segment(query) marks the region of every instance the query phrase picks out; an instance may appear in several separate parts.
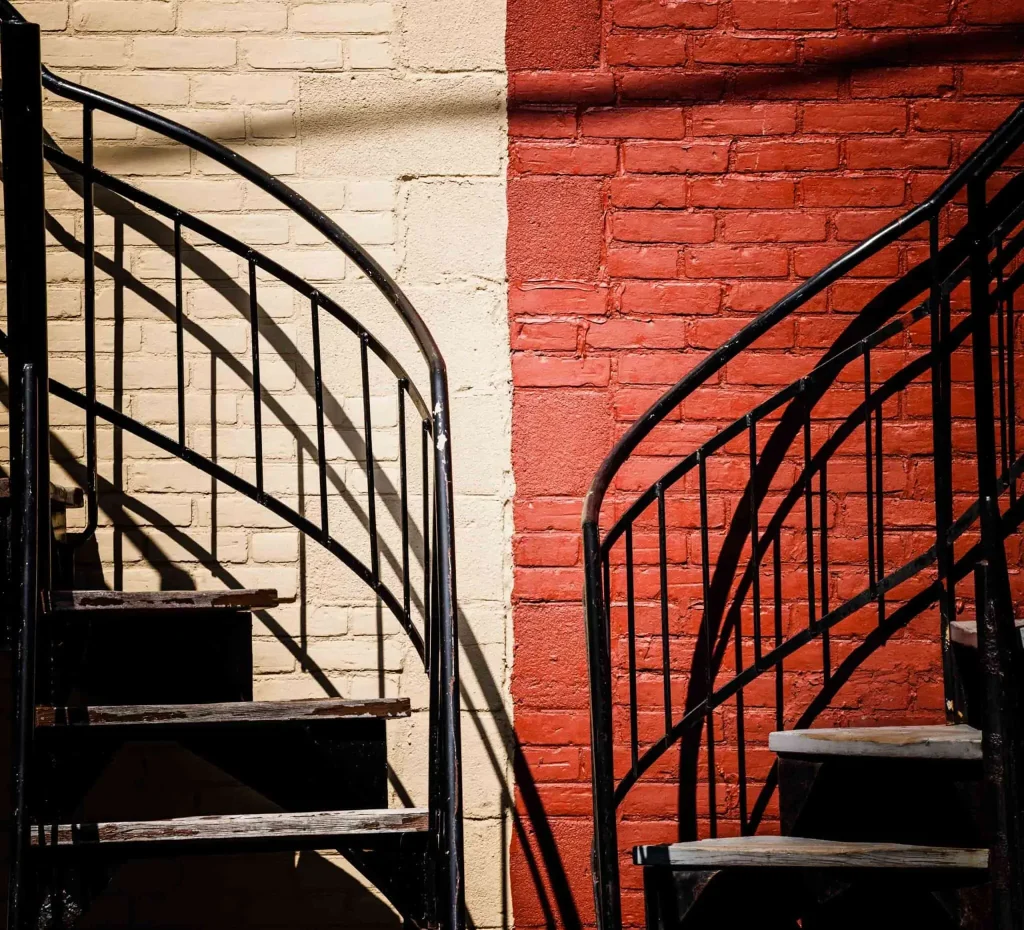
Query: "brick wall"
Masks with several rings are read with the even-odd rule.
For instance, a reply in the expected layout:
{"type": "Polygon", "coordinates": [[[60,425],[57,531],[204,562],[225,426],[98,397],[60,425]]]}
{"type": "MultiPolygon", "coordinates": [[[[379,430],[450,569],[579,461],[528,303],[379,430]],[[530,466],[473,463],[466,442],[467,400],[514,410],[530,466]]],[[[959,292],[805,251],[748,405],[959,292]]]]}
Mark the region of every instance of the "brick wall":
{"type": "MultiPolygon", "coordinates": [[[[514,390],[512,450],[516,482],[514,615],[517,806],[520,818],[511,861],[517,926],[591,923],[589,745],[579,528],[582,495],[615,438],[671,384],[756,314],[873,231],[919,202],[1021,101],[1024,80],[1015,25],[1024,21],[1022,0],[509,0],[507,42],[510,106],[508,276],[514,390]]],[[[750,398],[798,377],[827,347],[863,301],[915,258],[908,247],[882,254],[845,295],[816,301],[677,414],[653,449],[614,485],[606,512],[664,472],[670,456],[687,454],[713,426],[750,409],[750,398]]],[[[934,617],[929,617],[864,666],[837,702],[839,721],[941,721],[942,691],[934,617]]],[[[700,619],[700,580],[691,483],[689,512],[672,531],[673,622],[700,619]]],[[[677,798],[670,780],[637,800],[621,843],[672,839],[677,798]]],[[[922,427],[906,423],[885,487],[892,498],[928,496],[909,438],[922,427]]],[[[711,488],[714,534],[733,503],[727,483],[711,488]]],[[[661,712],[660,693],[641,692],[641,727],[661,712]]],[[[863,571],[834,579],[839,597],[860,589],[863,571]]],[[[816,679],[808,678],[790,699],[802,711],[816,679]]],[[[635,893],[627,899],[627,920],[641,920],[642,904],[635,893]]],[[[928,410],[911,402],[898,414],[912,419],[928,410]]],[[[943,236],[961,218],[954,212],[943,219],[943,236]]],[[[763,714],[747,735],[771,728],[763,714]]],[[[718,764],[734,775],[735,753],[718,764]]],[[[624,864],[624,882],[636,888],[637,879],[624,864]]]]}
{"type": "MultiPolygon", "coordinates": [[[[501,927],[509,922],[506,867],[508,791],[506,634],[511,584],[510,379],[504,273],[506,127],[502,3],[459,0],[304,2],[298,0],[24,0],[18,9],[44,29],[43,59],[52,71],[167,115],[222,141],[288,183],[333,217],[396,276],[437,337],[451,372],[464,698],[465,791],[469,910],[477,927],[501,927]]],[[[92,583],[128,589],[275,586],[286,603],[256,620],[254,650],[257,700],[317,697],[333,688],[343,696],[409,695],[413,719],[389,724],[395,803],[426,803],[426,682],[408,638],[343,565],[265,510],[146,444],[100,424],[99,457],[103,492],[97,540],[80,554],[80,570],[92,583]]],[[[413,343],[393,313],[337,250],[281,206],[208,160],[116,119],[96,116],[96,164],[235,235],[310,280],[368,325],[430,395],[413,343]]],[[[99,397],[171,436],[176,433],[174,283],[167,223],[112,206],[107,198],[96,216],[99,397]]],[[[255,471],[247,270],[238,258],[186,233],[186,438],[192,447],[252,481],[255,471]]],[[[260,274],[265,487],[319,520],[309,304],[260,274]]],[[[368,559],[358,343],[323,319],[332,531],[359,556],[368,559]]],[[[222,869],[209,873],[235,890],[203,914],[211,923],[239,917],[268,925],[351,922],[358,897],[329,868],[303,857],[304,868],[287,879],[292,860],[251,887],[222,869]]],[[[81,198],[51,172],[46,201],[54,223],[49,260],[52,373],[75,387],[83,386],[82,325],[81,198]]],[[[400,591],[397,422],[394,382],[371,360],[378,501],[385,578],[400,591]]],[[[136,911],[111,910],[109,920],[181,923],[203,899],[196,870],[158,893],[159,879],[136,911]]],[[[56,480],[80,481],[85,438],[81,412],[54,401],[56,480]]],[[[68,152],[81,152],[81,111],[64,101],[47,98],[46,128],[68,152]]],[[[418,567],[419,467],[411,470],[415,578],[418,567]]],[[[374,904],[365,920],[388,922],[374,904]]],[[[262,876],[252,859],[242,870],[262,876]]]]}

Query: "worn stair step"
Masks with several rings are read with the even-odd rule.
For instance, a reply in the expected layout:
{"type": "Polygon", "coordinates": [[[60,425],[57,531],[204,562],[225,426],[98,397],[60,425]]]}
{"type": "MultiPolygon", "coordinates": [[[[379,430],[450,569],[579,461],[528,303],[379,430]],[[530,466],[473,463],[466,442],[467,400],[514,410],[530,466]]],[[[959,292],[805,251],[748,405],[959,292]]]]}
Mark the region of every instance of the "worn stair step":
{"type": "Polygon", "coordinates": [[[893,843],[845,842],[790,836],[750,836],[712,839],[683,843],[634,847],[634,860],[637,865],[697,870],[712,870],[728,868],[759,868],[931,870],[984,871],[988,866],[988,849],[904,845],[893,843]]]}
{"type": "Polygon", "coordinates": [[[859,727],[828,729],[802,729],[772,732],[769,737],[769,749],[777,754],[823,757],[843,757],[930,760],[980,761],[982,757],[982,732],[970,726],[933,725],[928,726],[880,727],[859,727]]]}
{"type": "Polygon", "coordinates": [[[204,844],[226,845],[251,843],[262,840],[306,846],[310,843],[345,836],[426,832],[428,828],[428,810],[420,808],[334,811],[290,812],[230,815],[210,815],[159,820],[74,824],[40,827],[32,830],[32,846],[51,848],[145,846],[204,844]]]}
{"type": "Polygon", "coordinates": [[[263,701],[193,704],[158,704],[65,707],[39,706],[36,710],[36,726],[41,727],[125,727],[175,725],[200,725],[271,722],[312,722],[345,719],[388,719],[411,716],[409,698],[360,700],[320,699],[285,701],[263,701]]]}
{"type": "MultiPolygon", "coordinates": [[[[977,624],[976,620],[967,620],[963,621],[951,621],[950,626],[950,637],[953,643],[969,648],[977,649],[978,643],[977,624]]],[[[1024,643],[1024,619],[1015,619],[1015,626],[1024,643]]]]}
{"type": "MultiPolygon", "coordinates": [[[[58,486],[50,482],[50,502],[66,508],[80,508],[84,506],[84,494],[83,489],[58,486]]],[[[9,478],[4,477],[0,479],[0,500],[11,498],[11,483],[9,478]]]]}
{"type": "Polygon", "coordinates": [[[276,607],[279,600],[275,589],[238,589],[217,591],[190,591],[130,592],[95,590],[54,591],[51,596],[51,611],[56,612],[107,610],[142,611],[194,609],[219,609],[241,611],[276,607]]]}

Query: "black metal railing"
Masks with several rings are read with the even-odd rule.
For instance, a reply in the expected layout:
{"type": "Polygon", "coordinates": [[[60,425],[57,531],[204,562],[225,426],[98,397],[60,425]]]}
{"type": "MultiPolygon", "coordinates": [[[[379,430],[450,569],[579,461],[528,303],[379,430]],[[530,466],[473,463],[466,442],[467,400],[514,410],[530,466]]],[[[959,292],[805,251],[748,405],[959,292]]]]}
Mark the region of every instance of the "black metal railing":
{"type": "MultiPolygon", "coordinates": [[[[17,366],[27,354],[36,365],[39,436],[48,436],[47,393],[80,408],[85,413],[87,514],[85,529],[69,538],[72,544],[83,544],[97,529],[97,419],[139,437],[258,503],[324,547],[362,581],[396,618],[414,645],[430,679],[429,788],[438,925],[457,930],[464,925],[460,737],[450,409],[445,363],[433,336],[409,300],[380,264],[322,211],[280,181],[230,149],[170,119],[61,78],[40,65],[38,27],[26,22],[8,0],[0,0],[3,71],[3,138],[9,333],[0,335],[0,344],[11,364],[12,409],[21,401],[17,366]],[[343,253],[375,287],[410,332],[430,387],[424,393],[388,348],[338,302],[267,255],[205,221],[95,166],[93,122],[95,113],[109,114],[211,159],[281,203],[343,253]],[[96,359],[96,268],[103,258],[96,250],[97,193],[147,211],[169,222],[173,234],[163,248],[173,256],[177,424],[173,437],[152,428],[97,398],[96,359]],[[183,266],[192,248],[183,239],[186,230],[242,259],[247,271],[255,457],[253,482],[189,447],[186,432],[185,328],[183,266]],[[268,491],[265,485],[262,412],[265,399],[260,366],[260,308],[257,271],[290,288],[308,304],[312,336],[313,399],[315,403],[319,520],[312,519],[268,491]],[[362,560],[332,529],[329,515],[324,383],[320,331],[325,316],[348,330],[358,347],[362,397],[363,469],[366,481],[369,560],[362,560]],[[83,230],[85,390],[81,391],[47,376],[43,158],[82,196],[83,230]],[[371,357],[391,375],[398,405],[400,581],[392,586],[382,576],[376,497],[370,369],[371,357]],[[39,88],[82,107],[82,157],[69,155],[42,132],[39,88]],[[416,591],[410,547],[410,455],[407,431],[409,413],[420,422],[419,470],[422,489],[422,590],[416,591]],[[26,241],[23,230],[38,222],[39,239],[26,241]]],[[[30,680],[32,663],[26,658],[15,670],[21,681],[30,680]]],[[[18,416],[12,416],[12,449],[17,455],[18,416]]],[[[37,509],[50,505],[46,493],[36,493],[37,509]]],[[[39,590],[49,589],[48,576],[40,573],[39,590]]],[[[49,457],[40,454],[42,472],[49,457]]],[[[50,548],[40,543],[41,558],[50,548]]],[[[19,618],[22,632],[29,618],[19,618]]]]}
{"type": "MultiPolygon", "coordinates": [[[[593,766],[595,903],[602,930],[622,927],[619,821],[632,819],[634,836],[654,814],[650,794],[629,811],[630,792],[646,774],[669,784],[658,820],[676,814],[679,839],[754,832],[767,821],[778,776],[766,746],[769,730],[807,726],[823,712],[867,657],[916,617],[937,606],[948,721],[984,718],[988,780],[1006,803],[993,829],[993,872],[1005,915],[1020,914],[1018,844],[1015,829],[1014,724],[1007,706],[972,711],[960,690],[948,633],[958,600],[982,561],[986,580],[974,590],[978,614],[998,629],[1004,667],[1014,649],[1011,584],[1003,542],[1022,522],[1015,356],[1021,349],[1013,299],[1024,278],[1024,177],[1009,165],[1024,141],[1023,106],[927,200],[837,260],[748,324],[663,395],[619,440],[592,480],[582,519],[593,766]],[[841,332],[821,358],[773,351],[761,341],[791,316],[809,323],[827,300],[841,332]],[[692,410],[707,424],[718,390],[729,411],[693,451],[681,455],[670,422],[692,410]],[[837,285],[878,274],[874,266],[900,270],[856,307],[837,285]],[[807,687],[795,696],[787,694],[786,665],[807,687]],[[678,746],[678,774],[665,772],[665,753],[678,746]],[[780,388],[778,374],[797,368],[800,375],[780,388]],[[894,486],[893,468],[906,484],[894,486]]],[[[1020,925],[1007,915],[1000,929],[1020,925]]]]}

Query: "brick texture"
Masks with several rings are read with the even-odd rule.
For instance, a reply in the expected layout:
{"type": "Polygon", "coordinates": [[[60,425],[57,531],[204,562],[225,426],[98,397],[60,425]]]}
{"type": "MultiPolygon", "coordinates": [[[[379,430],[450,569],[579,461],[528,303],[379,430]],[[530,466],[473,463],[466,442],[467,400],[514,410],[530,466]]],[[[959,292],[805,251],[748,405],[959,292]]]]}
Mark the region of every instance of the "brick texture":
{"type": "MultiPolygon", "coordinates": [[[[509,0],[510,159],[508,260],[514,387],[515,548],[513,695],[517,737],[517,806],[523,821],[512,842],[512,897],[518,927],[571,927],[594,921],[590,881],[591,803],[581,553],[572,543],[588,483],[616,437],[696,361],[828,262],[924,198],[1019,102],[1024,80],[1019,63],[1021,0],[604,0],[599,50],[593,49],[592,7],[577,2],[578,41],[564,58],[548,53],[550,22],[528,0],[509,0]]],[[[921,241],[912,238],[882,254],[764,338],[671,415],[617,478],[602,522],[605,528],[631,498],[729,418],[745,415],[752,401],[806,373],[848,321],[892,277],[922,258],[921,241]]],[[[934,722],[943,719],[936,617],[928,613],[857,672],[832,705],[836,722],[934,722]]],[[[913,420],[930,415],[927,384],[910,387],[886,432],[893,444],[884,477],[889,519],[901,526],[888,559],[928,546],[930,480],[920,460],[931,433],[913,420]]],[[[689,481],[667,500],[669,552],[675,707],[680,707],[702,601],[696,484],[689,481]]],[[[660,647],[649,636],[659,624],[656,524],[640,523],[634,539],[642,646],[639,724],[642,744],[661,736],[660,647]]],[[[863,461],[828,472],[837,496],[832,602],[864,587],[863,461]]],[[[620,845],[675,839],[677,753],[672,751],[626,802],[620,845]]],[[[720,827],[736,830],[735,710],[730,706],[719,721],[720,827]]],[[[744,461],[709,471],[709,521],[714,544],[748,475],[744,461]]],[[[773,682],[747,701],[748,772],[766,772],[773,682]]],[[[620,741],[626,737],[625,620],[613,618],[620,741]]],[[[791,724],[820,684],[809,671],[790,678],[785,718],[791,724]]],[[[639,876],[623,856],[626,923],[642,923],[639,876]]],[[[784,592],[792,624],[807,622],[806,579],[794,573],[784,592]]],[[[844,654],[874,620],[860,618],[833,648],[844,654]]],[[[612,571],[613,600],[624,598],[621,552],[612,571]]],[[[797,532],[785,538],[786,560],[802,558],[797,532]]],[[[958,207],[943,218],[943,237],[963,220],[958,207]]],[[[566,4],[558,3],[558,29],[568,32],[566,4]]],[[[778,811],[768,806],[767,830],[778,811]]]]}
{"type": "MultiPolygon", "coordinates": [[[[16,5],[43,28],[43,61],[61,75],[159,112],[218,139],[286,181],[342,225],[400,281],[438,339],[451,371],[465,719],[468,906],[475,927],[507,927],[506,860],[511,773],[506,747],[511,566],[510,364],[504,278],[506,140],[503,2],[492,0],[306,2],[302,0],[20,0],[16,5]],[[460,22],[458,48],[444,24],[460,22]]],[[[254,621],[255,698],[408,695],[413,719],[389,723],[392,805],[427,803],[427,682],[408,636],[342,563],[266,510],[101,420],[98,445],[102,494],[99,533],[80,556],[82,576],[92,584],[133,589],[275,586],[286,602],[254,621]]],[[[281,205],[217,164],[131,124],[96,114],[96,164],[258,248],[335,298],[387,345],[429,396],[429,382],[407,330],[347,258],[281,205]]],[[[177,432],[173,241],[170,225],[141,210],[132,216],[101,190],[96,213],[98,389],[101,398],[172,438],[177,432]]],[[[251,482],[256,474],[247,262],[186,231],[184,273],[186,440],[191,447],[251,482]]],[[[110,926],[248,923],[292,927],[392,920],[381,900],[363,895],[334,858],[303,854],[305,881],[290,855],[277,858],[292,878],[282,883],[252,859],[223,872],[222,908],[204,906],[189,881],[157,880],[130,903],[131,882],[119,886],[104,919],[110,926]],[[197,913],[182,917],[179,898],[197,913]]],[[[309,301],[258,274],[265,489],[320,523],[309,301]]],[[[321,318],[327,420],[328,508],[332,533],[365,562],[369,557],[359,341],[324,313],[321,318]]],[[[83,294],[81,197],[52,172],[45,193],[54,224],[49,257],[52,373],[74,387],[83,387],[83,294]]],[[[383,577],[401,599],[400,479],[396,382],[370,357],[371,411],[383,577]]],[[[613,172],[615,142],[583,146],[571,156],[536,145],[523,148],[520,163],[545,185],[549,171],[613,172]]],[[[82,413],[55,400],[52,407],[57,481],[80,482],[85,450],[82,413]]],[[[421,578],[420,424],[409,411],[412,579],[421,578]]],[[[45,126],[67,152],[81,152],[81,111],[47,94],[45,126]]],[[[230,785],[201,812],[227,811],[230,785]]],[[[543,329],[523,337],[548,344],[543,329]]]]}

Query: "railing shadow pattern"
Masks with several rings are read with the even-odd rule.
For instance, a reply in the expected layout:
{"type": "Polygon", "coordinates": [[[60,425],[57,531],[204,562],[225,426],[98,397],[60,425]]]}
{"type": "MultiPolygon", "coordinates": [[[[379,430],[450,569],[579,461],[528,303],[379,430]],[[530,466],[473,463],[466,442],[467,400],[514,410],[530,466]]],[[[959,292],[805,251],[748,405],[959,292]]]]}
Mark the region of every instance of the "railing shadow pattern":
{"type": "MultiPolygon", "coordinates": [[[[218,489],[216,479],[211,479],[210,544],[199,543],[187,528],[179,528],[151,499],[148,503],[124,489],[123,474],[127,460],[118,428],[113,427],[115,456],[109,480],[100,472],[96,488],[100,527],[113,530],[112,557],[101,563],[94,540],[85,541],[77,552],[76,572],[86,584],[122,586],[124,582],[124,552],[127,546],[146,553],[146,564],[156,569],[162,589],[184,589],[196,584],[180,557],[208,569],[214,580],[230,588],[244,586],[244,581],[217,557],[218,489]]],[[[113,304],[113,371],[120,371],[124,361],[123,337],[125,294],[133,295],[165,320],[175,321],[175,304],[157,288],[130,271],[125,256],[126,234],[134,234],[147,243],[168,245],[168,227],[126,199],[99,187],[94,198],[96,211],[114,220],[110,254],[96,251],[96,266],[119,295],[113,304]]],[[[550,835],[545,840],[545,821],[529,769],[509,746],[496,743],[487,728],[477,725],[477,737],[487,754],[487,761],[501,785],[503,811],[513,810],[512,786],[505,779],[505,759],[512,754],[516,760],[516,783],[532,813],[528,817],[512,813],[523,848],[530,851],[528,825],[539,833],[543,862],[532,861],[537,889],[545,889],[541,874],[563,875],[563,868],[550,835]]],[[[475,710],[488,709],[497,715],[501,737],[512,740],[511,725],[504,713],[499,684],[487,664],[487,657],[474,647],[473,621],[460,610],[458,624],[468,671],[485,703],[478,709],[466,684],[462,683],[462,705],[475,725],[475,710]]],[[[324,696],[343,697],[328,671],[320,667],[306,634],[306,623],[301,619],[297,638],[268,611],[259,611],[256,618],[296,660],[324,696]]],[[[248,296],[207,253],[186,241],[182,244],[181,263],[199,281],[215,281],[219,292],[238,314],[248,317],[248,296]]],[[[211,364],[228,368],[249,391],[253,378],[246,364],[186,313],[183,322],[185,336],[194,340],[210,356],[211,364]]],[[[299,384],[312,391],[312,369],[291,336],[270,317],[261,316],[261,340],[295,365],[299,384]]],[[[328,431],[344,438],[356,460],[365,460],[360,435],[328,383],[323,386],[324,413],[328,431]]],[[[302,424],[290,421],[285,408],[273,392],[263,394],[264,410],[289,431],[301,457],[316,461],[317,446],[302,424]]],[[[53,459],[77,485],[86,486],[87,466],[56,430],[51,432],[50,447],[53,459]]],[[[47,212],[46,231],[60,248],[83,259],[84,243],[66,220],[47,212]]],[[[330,494],[337,495],[366,531],[369,522],[363,503],[349,491],[340,472],[329,461],[327,471],[330,494]]],[[[377,475],[378,502],[397,526],[401,517],[398,492],[383,469],[377,475]]],[[[556,902],[544,904],[554,924],[556,908],[568,927],[578,924],[563,878],[553,883],[556,902]]],[[[418,520],[408,522],[409,544],[414,568],[422,569],[423,541],[418,520]]],[[[397,576],[402,567],[399,555],[382,533],[379,551],[381,562],[397,576]]],[[[390,785],[402,804],[414,804],[397,771],[389,770],[390,785]]],[[[81,199],[84,187],[78,174],[58,168],[56,174],[81,199]]],[[[304,618],[305,552],[300,543],[298,606],[304,618]]],[[[216,380],[211,378],[209,422],[216,436],[216,380]]],[[[422,616],[423,603],[416,585],[410,590],[413,616],[422,616]]],[[[124,410],[125,390],[111,396],[110,405],[124,410]]],[[[508,901],[503,902],[501,925],[509,923],[508,901]]],[[[6,405],[6,384],[0,383],[0,392],[6,405]]],[[[297,511],[304,512],[301,486],[297,511]]],[[[473,914],[467,911],[467,921],[473,926],[473,914]]],[[[502,863],[502,888],[507,879],[502,863]]],[[[296,470],[301,484],[301,461],[296,470]]],[[[385,682],[378,683],[383,697],[385,682]]]]}
{"type": "MultiPolygon", "coordinates": [[[[6,87],[5,100],[43,84],[48,91],[80,105],[82,117],[82,158],[75,158],[47,140],[42,152],[66,180],[75,176],[82,197],[84,305],[84,391],[55,378],[48,381],[51,395],[82,410],[85,417],[85,480],[88,502],[86,529],[69,540],[80,545],[93,537],[98,525],[97,420],[106,421],[118,435],[129,434],[205,473],[212,480],[254,501],[319,544],[359,579],[405,630],[429,677],[429,801],[438,887],[437,920],[453,929],[463,925],[462,831],[459,692],[452,499],[450,416],[446,369],[436,343],[417,312],[383,268],[328,217],[288,187],[228,149],[172,121],[54,76],[46,70],[16,75],[25,88],[6,87]],[[339,303],[273,259],[198,217],[98,169],[93,162],[93,117],[98,112],[120,118],[212,159],[275,199],[314,228],[362,273],[407,327],[427,373],[429,401],[389,349],[339,303]],[[124,279],[123,271],[103,257],[96,236],[97,201],[149,219],[151,239],[173,258],[177,417],[175,435],[167,435],[99,398],[97,392],[96,268],[124,279]],[[191,447],[187,430],[185,255],[192,266],[205,264],[189,238],[205,241],[240,259],[246,269],[245,296],[251,333],[248,367],[255,444],[252,480],[191,447]],[[263,413],[274,401],[261,380],[261,281],[268,278],[288,288],[308,304],[312,343],[311,375],[316,411],[316,440],[310,455],[317,467],[319,512],[311,516],[289,504],[265,476],[263,413]],[[359,520],[368,532],[369,557],[361,558],[332,526],[328,484],[334,484],[359,508],[336,474],[330,475],[326,418],[337,412],[325,405],[322,323],[327,318],[350,332],[361,383],[361,440],[357,453],[365,484],[359,520]],[[377,511],[379,470],[373,447],[375,435],[371,399],[371,358],[390,374],[397,407],[398,489],[390,503],[401,531],[398,552],[386,559],[397,584],[384,579],[377,511]],[[418,470],[422,514],[411,514],[410,472],[418,470]],[[423,578],[414,578],[413,559],[418,555],[423,578]],[[418,552],[410,531],[418,518],[418,552]]],[[[5,32],[29,29],[13,6],[4,1],[1,10],[5,32]]],[[[67,232],[50,216],[49,231],[71,246],[67,232]]],[[[42,415],[42,433],[46,436],[49,416],[42,415]]],[[[10,84],[13,69],[4,68],[10,84]]]]}

